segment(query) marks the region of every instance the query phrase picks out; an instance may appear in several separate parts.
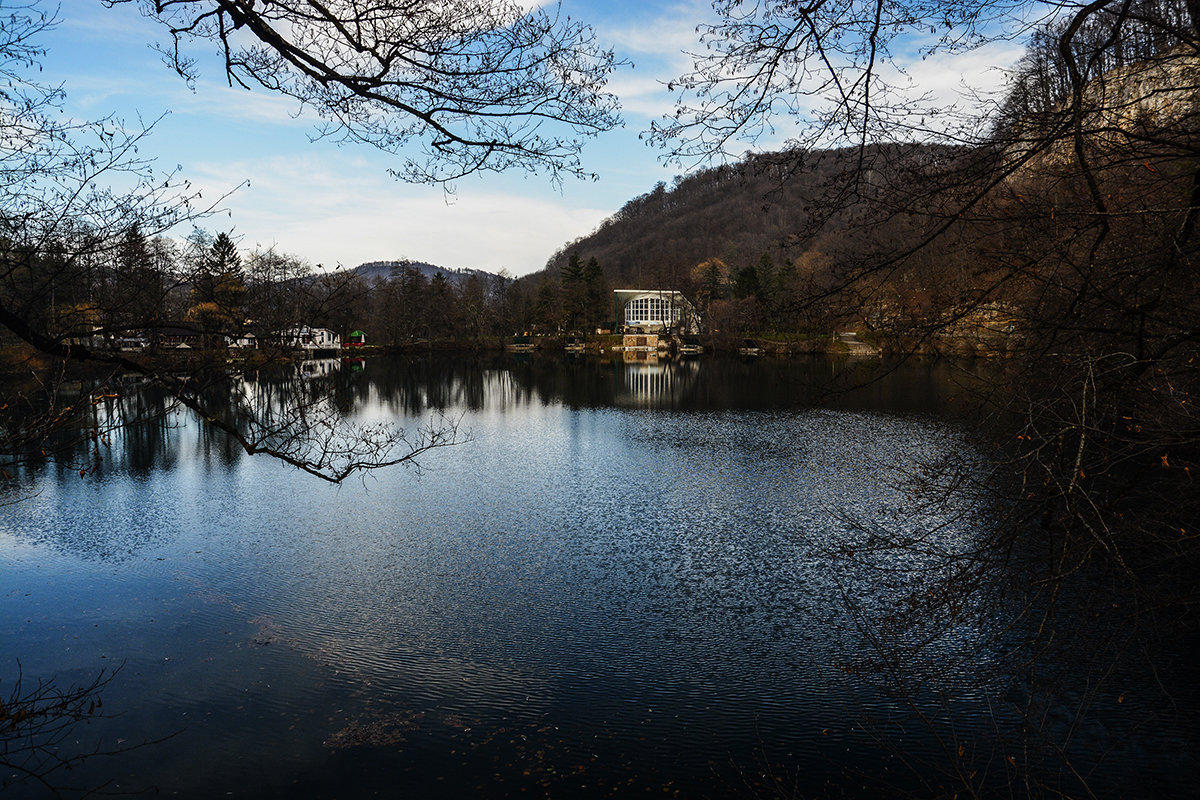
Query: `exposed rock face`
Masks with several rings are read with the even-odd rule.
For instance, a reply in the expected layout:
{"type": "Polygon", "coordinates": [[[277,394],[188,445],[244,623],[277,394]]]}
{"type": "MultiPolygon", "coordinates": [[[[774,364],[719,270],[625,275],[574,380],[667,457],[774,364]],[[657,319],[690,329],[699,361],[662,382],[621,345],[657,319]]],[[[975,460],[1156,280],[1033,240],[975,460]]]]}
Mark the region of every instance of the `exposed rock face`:
{"type": "MultiPolygon", "coordinates": [[[[1190,51],[1177,50],[1161,57],[1116,68],[1087,85],[1083,93],[1081,127],[1088,149],[1100,153],[1126,150],[1152,142],[1159,144],[1193,136],[1200,127],[1200,56],[1190,51]]],[[[1028,177],[1028,169],[1061,168],[1075,162],[1075,152],[1073,108],[1069,101],[1053,111],[1023,120],[1012,128],[1012,143],[1006,146],[1004,162],[1014,165],[1019,159],[1029,161],[1012,176],[1018,180],[1028,177]],[[1030,151],[1041,151],[1031,160],[1030,151]]]]}
{"type": "Polygon", "coordinates": [[[1200,110],[1200,57],[1190,53],[1177,52],[1154,60],[1129,65],[1113,70],[1087,87],[1084,94],[1085,105],[1099,110],[1095,116],[1096,128],[1114,127],[1127,132],[1142,128],[1170,127],[1195,117],[1200,110]]]}

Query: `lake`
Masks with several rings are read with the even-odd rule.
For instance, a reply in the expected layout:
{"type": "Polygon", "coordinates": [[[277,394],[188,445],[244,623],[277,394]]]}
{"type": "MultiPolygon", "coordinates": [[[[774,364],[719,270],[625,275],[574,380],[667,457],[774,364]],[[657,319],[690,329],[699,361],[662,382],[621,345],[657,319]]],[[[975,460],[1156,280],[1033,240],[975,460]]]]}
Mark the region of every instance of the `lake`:
{"type": "MultiPolygon", "coordinates": [[[[997,446],[966,402],[985,366],[914,362],[888,371],[876,362],[818,357],[753,361],[711,356],[674,363],[537,356],[407,357],[318,363],[275,375],[247,374],[238,392],[326,391],[347,419],[457,425],[468,441],[424,454],[420,472],[393,467],[332,486],[264,456],[248,456],[177,408],[108,436],[98,469],[82,476],[72,463],[33,460],[0,486],[0,636],[5,697],[19,668],[23,683],[84,684],[109,669],[101,705],[55,745],[63,755],[113,750],[53,776],[55,786],[193,797],[518,797],[779,797],[954,793],[956,776],[991,790],[1017,782],[1017,760],[1050,784],[1075,780],[1059,761],[1032,756],[1015,743],[1024,699],[1005,650],[1022,636],[1002,608],[945,622],[941,636],[894,665],[877,627],[947,555],[970,551],[1004,510],[966,490],[923,505],[910,479],[937,462],[959,474],[986,475],[997,446]],[[887,531],[920,532],[935,547],[870,548],[887,531]],[[891,680],[909,665],[915,681],[891,680]]],[[[1098,709],[1071,739],[1069,754],[1103,796],[1186,796],[1196,766],[1193,704],[1163,718],[1163,705],[1143,701],[1145,716],[1111,715],[1106,692],[1086,696],[1098,709]]],[[[162,403],[150,391],[133,386],[100,410],[111,417],[162,403]]],[[[1070,689],[1047,704],[1049,718],[1075,701],[1070,689]]],[[[36,782],[10,786],[13,797],[46,795],[36,782]]]]}

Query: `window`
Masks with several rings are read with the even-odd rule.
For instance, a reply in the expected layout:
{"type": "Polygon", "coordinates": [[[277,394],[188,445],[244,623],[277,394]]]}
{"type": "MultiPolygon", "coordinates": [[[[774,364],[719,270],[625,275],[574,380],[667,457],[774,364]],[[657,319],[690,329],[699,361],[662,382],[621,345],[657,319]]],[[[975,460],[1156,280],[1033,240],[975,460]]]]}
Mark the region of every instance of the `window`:
{"type": "Polygon", "coordinates": [[[679,308],[672,302],[670,298],[656,295],[648,295],[633,298],[625,305],[625,324],[631,326],[635,325],[670,326],[679,322],[680,314],[679,308]]]}

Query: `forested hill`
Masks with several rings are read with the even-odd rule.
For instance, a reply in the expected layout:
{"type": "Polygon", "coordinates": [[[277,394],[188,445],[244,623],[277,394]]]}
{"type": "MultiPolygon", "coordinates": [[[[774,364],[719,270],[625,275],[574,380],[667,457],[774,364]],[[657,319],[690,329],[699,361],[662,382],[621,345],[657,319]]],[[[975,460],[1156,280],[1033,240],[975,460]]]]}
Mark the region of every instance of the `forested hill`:
{"type": "Polygon", "coordinates": [[[447,268],[428,263],[406,259],[367,262],[354,267],[352,271],[355,275],[369,282],[379,279],[392,280],[401,269],[415,269],[429,281],[439,272],[449,280],[456,283],[464,281],[471,275],[489,279],[494,277],[491,273],[471,268],[447,268]]]}
{"type": "MultiPolygon", "coordinates": [[[[810,232],[831,195],[839,192],[839,176],[844,175],[848,154],[829,152],[811,155],[802,166],[774,154],[757,155],[737,164],[719,166],[676,178],[672,186],[661,183],[627,203],[590,234],[565,245],[547,261],[550,274],[558,274],[571,255],[577,252],[583,260],[596,258],[607,280],[615,286],[680,286],[699,263],[718,258],[732,271],[761,263],[765,255],[777,266],[794,259],[814,243],[798,246],[803,235],[810,232]]],[[[828,245],[842,225],[835,222],[820,233],[828,245]]]]}

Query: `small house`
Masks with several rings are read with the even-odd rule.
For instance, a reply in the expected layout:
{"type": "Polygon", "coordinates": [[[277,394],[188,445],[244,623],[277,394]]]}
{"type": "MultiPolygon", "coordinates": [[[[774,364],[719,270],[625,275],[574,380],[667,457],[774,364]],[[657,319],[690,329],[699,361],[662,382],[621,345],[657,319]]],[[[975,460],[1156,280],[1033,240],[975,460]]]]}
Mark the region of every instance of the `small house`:
{"type": "Polygon", "coordinates": [[[242,349],[244,350],[257,349],[258,345],[257,337],[253,333],[247,332],[239,335],[226,337],[227,347],[233,349],[242,349]]]}
{"type": "Polygon", "coordinates": [[[156,339],[159,347],[165,349],[189,349],[201,347],[203,343],[203,334],[200,329],[181,323],[162,325],[152,329],[151,333],[156,339]]]}
{"type": "Polygon", "coordinates": [[[285,347],[301,350],[313,351],[322,350],[339,350],[341,346],[341,337],[335,332],[329,329],[303,326],[285,330],[280,333],[280,343],[285,347]]]}

